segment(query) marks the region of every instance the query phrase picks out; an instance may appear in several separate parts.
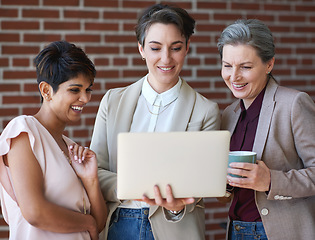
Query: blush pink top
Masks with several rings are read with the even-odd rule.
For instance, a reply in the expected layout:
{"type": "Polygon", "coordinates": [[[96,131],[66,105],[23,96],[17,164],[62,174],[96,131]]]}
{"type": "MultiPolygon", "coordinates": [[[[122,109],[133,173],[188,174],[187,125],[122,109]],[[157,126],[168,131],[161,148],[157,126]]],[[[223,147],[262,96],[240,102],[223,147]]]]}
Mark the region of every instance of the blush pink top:
{"type": "MultiPolygon", "coordinates": [[[[44,179],[44,194],[47,200],[71,210],[84,213],[83,197],[88,214],[91,206],[84,188],[65,156],[54,139],[46,129],[40,123],[37,119],[32,116],[27,116],[23,115],[15,118],[9,123],[0,136],[0,197],[2,210],[5,221],[9,224],[10,234],[10,240],[18,240],[22,239],[27,240],[48,240],[52,239],[65,240],[87,240],[91,238],[88,232],[70,233],[66,234],[62,233],[56,233],[42,230],[31,225],[24,219],[16,199],[10,175],[10,169],[4,165],[3,158],[10,150],[11,139],[17,137],[21,132],[27,132],[32,150],[42,170],[44,179]]],[[[74,142],[65,136],[62,136],[68,145],[74,142]]],[[[21,151],[21,157],[15,161],[23,161],[23,154],[21,151]]]]}

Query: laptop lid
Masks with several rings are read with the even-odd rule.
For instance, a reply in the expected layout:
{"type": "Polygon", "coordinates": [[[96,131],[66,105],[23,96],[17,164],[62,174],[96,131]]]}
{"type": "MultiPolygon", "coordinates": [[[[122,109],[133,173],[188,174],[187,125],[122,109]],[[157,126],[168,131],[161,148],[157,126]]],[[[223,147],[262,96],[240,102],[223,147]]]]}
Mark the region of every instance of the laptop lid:
{"type": "Polygon", "coordinates": [[[159,185],[162,196],[166,196],[165,189],[167,184],[171,185],[174,197],[178,198],[191,197],[219,197],[224,195],[226,190],[226,178],[227,172],[230,137],[229,131],[221,131],[216,131],[187,132],[135,133],[120,133],[118,136],[117,169],[117,194],[119,199],[141,199],[144,193],[150,198],[154,198],[154,194],[153,189],[154,185],[159,185]]]}

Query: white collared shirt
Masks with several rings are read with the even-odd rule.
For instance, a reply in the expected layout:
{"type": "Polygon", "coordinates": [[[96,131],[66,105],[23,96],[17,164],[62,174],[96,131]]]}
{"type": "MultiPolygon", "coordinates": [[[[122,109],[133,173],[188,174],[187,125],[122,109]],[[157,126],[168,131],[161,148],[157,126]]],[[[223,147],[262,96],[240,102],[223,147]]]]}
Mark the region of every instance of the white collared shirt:
{"type": "MultiPolygon", "coordinates": [[[[166,132],[170,131],[171,126],[175,107],[179,95],[182,82],[180,76],[176,85],[170,89],[160,94],[153,90],[148,81],[146,76],[144,80],[141,93],[139,97],[137,105],[133,118],[131,126],[130,132],[166,132]]],[[[132,201],[125,201],[118,207],[129,208],[138,208],[149,207],[149,205],[144,202],[132,201]]]]}

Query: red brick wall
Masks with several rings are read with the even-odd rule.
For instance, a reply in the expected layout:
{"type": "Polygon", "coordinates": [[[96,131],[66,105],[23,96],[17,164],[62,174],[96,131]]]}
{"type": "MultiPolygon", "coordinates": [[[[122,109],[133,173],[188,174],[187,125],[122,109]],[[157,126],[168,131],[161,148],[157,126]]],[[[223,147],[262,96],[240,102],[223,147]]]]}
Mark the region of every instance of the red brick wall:
{"type": "MultiPolygon", "coordinates": [[[[95,115],[101,98],[107,89],[129,84],[146,74],[146,68],[138,52],[136,40],[133,29],[139,12],[142,8],[161,1],[147,0],[140,1],[126,0],[0,0],[0,133],[10,119],[21,114],[34,114],[39,106],[39,100],[32,61],[38,52],[49,42],[62,39],[75,43],[83,48],[95,63],[98,71],[93,93],[92,101],[86,109],[80,122],[68,128],[68,135],[82,144],[88,145],[91,137],[95,115]]],[[[277,50],[274,74],[281,84],[308,92],[315,99],[315,30],[315,3],[311,0],[283,0],[263,1],[245,0],[235,1],[213,0],[185,0],[177,1],[169,1],[187,9],[195,18],[197,22],[195,34],[193,35],[190,52],[181,74],[188,83],[198,91],[207,97],[219,103],[221,110],[231,102],[233,98],[220,77],[220,61],[216,46],[216,41],[221,31],[228,24],[239,18],[257,18],[266,22],[275,35],[277,50]]],[[[206,199],[206,218],[207,240],[223,239],[225,230],[219,225],[226,220],[227,206],[218,203],[213,199],[206,199]]],[[[4,222],[0,218],[0,238],[8,236],[4,222]]]]}

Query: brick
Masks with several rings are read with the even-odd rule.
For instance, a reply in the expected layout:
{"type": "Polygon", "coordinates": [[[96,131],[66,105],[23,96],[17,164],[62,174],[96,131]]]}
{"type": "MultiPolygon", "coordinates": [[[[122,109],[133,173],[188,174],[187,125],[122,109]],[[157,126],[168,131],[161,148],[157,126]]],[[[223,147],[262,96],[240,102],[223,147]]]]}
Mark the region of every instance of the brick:
{"type": "Polygon", "coordinates": [[[189,57],[188,56],[187,63],[189,66],[193,65],[197,65],[197,66],[201,64],[201,62],[199,58],[194,58],[189,57]]]}
{"type": "Polygon", "coordinates": [[[16,71],[3,71],[3,78],[4,80],[9,79],[36,79],[36,72],[34,71],[20,71],[14,70],[16,71]]]}
{"type": "Polygon", "coordinates": [[[2,20],[1,25],[2,30],[39,30],[39,22],[33,21],[3,21],[2,20]]]}
{"type": "Polygon", "coordinates": [[[13,18],[14,18],[18,17],[18,10],[16,9],[11,9],[1,8],[0,11],[0,17],[13,18]]]}
{"type": "Polygon", "coordinates": [[[19,42],[19,34],[9,33],[0,33],[0,42],[19,42]]]}
{"type": "Polygon", "coordinates": [[[210,88],[210,82],[194,81],[189,81],[188,84],[193,88],[210,88]]]}
{"type": "Polygon", "coordinates": [[[310,34],[308,33],[313,33],[315,32],[315,28],[312,24],[312,26],[307,26],[303,25],[305,26],[298,26],[294,27],[294,32],[301,33],[305,33],[310,34]]]}
{"type": "Polygon", "coordinates": [[[275,12],[284,11],[289,11],[291,10],[291,6],[287,4],[276,4],[270,3],[272,4],[266,3],[263,6],[265,11],[277,11],[275,12]]]}
{"type": "Polygon", "coordinates": [[[103,8],[110,7],[117,8],[118,6],[119,1],[115,0],[84,0],[84,6],[89,7],[105,7],[103,8]]]}
{"type": "Polygon", "coordinates": [[[37,82],[33,81],[35,82],[31,84],[30,83],[26,84],[24,84],[24,92],[31,92],[38,93],[38,96],[40,96],[37,82]]]}
{"type": "Polygon", "coordinates": [[[94,23],[85,23],[85,30],[88,31],[96,31],[94,30],[103,31],[117,31],[119,30],[119,26],[118,23],[98,23],[92,22],[94,23]]]}
{"type": "Polygon", "coordinates": [[[67,1],[63,0],[43,0],[43,5],[46,6],[79,6],[80,0],[65,0],[67,1]]]}
{"type": "Polygon", "coordinates": [[[227,9],[227,3],[225,2],[221,2],[217,1],[219,2],[202,1],[198,1],[197,4],[197,8],[200,9],[211,9],[209,10],[216,9],[227,9]]]}
{"type": "Polygon", "coordinates": [[[268,22],[272,22],[275,21],[276,17],[275,19],[275,15],[262,14],[256,13],[254,14],[250,13],[245,14],[248,16],[245,18],[250,19],[258,19],[264,22],[268,25],[268,22]]]}
{"type": "Polygon", "coordinates": [[[9,59],[7,58],[2,58],[1,56],[0,61],[0,67],[8,67],[9,65],[9,59]]]}
{"type": "Polygon", "coordinates": [[[80,30],[80,23],[78,22],[57,22],[48,21],[44,22],[44,29],[47,30],[80,30]]]}
{"type": "Polygon", "coordinates": [[[80,137],[78,138],[83,137],[84,137],[88,135],[88,130],[74,130],[73,133],[73,137],[80,137]]]}
{"type": "Polygon", "coordinates": [[[119,77],[119,72],[116,70],[104,70],[106,71],[101,70],[97,72],[97,78],[100,79],[104,78],[105,79],[114,79],[119,77]]]}
{"type": "Polygon", "coordinates": [[[64,10],[64,17],[67,18],[71,18],[88,19],[98,19],[99,17],[99,12],[97,11],[86,11],[70,10],[64,10]]]}
{"type": "Polygon", "coordinates": [[[124,31],[128,31],[135,32],[135,30],[136,22],[132,23],[130,23],[132,21],[130,21],[127,23],[123,23],[123,29],[124,31]]]}
{"type": "Polygon", "coordinates": [[[18,104],[22,105],[27,104],[25,105],[30,104],[38,103],[40,102],[40,98],[37,96],[19,96],[21,95],[14,96],[10,95],[12,96],[3,96],[3,104],[18,104]]]}
{"type": "Polygon", "coordinates": [[[0,83],[0,92],[16,92],[20,91],[20,84],[6,83],[0,83]]]}
{"type": "Polygon", "coordinates": [[[284,22],[306,22],[306,16],[299,15],[293,14],[289,14],[291,15],[280,15],[278,16],[279,20],[279,21],[284,22]]]}
{"type": "MultiPolygon", "coordinates": [[[[135,40],[135,46],[133,47],[124,47],[123,49],[123,53],[126,54],[140,54],[138,50],[137,42],[135,40]]],[[[141,56],[140,57],[141,59],[141,56]]]]}
{"type": "Polygon", "coordinates": [[[296,72],[297,75],[310,75],[314,76],[315,74],[315,69],[297,69],[296,72]]]}
{"type": "Polygon", "coordinates": [[[101,38],[100,39],[100,35],[84,34],[75,34],[71,35],[69,34],[65,36],[65,40],[71,42],[100,42],[101,38]]]}
{"type": "MultiPolygon", "coordinates": [[[[6,108],[0,107],[0,117],[7,116],[17,116],[19,113],[19,109],[17,108],[6,108]]],[[[2,226],[7,225],[3,219],[2,221],[0,217],[0,226],[2,226]]]]}
{"type": "Polygon", "coordinates": [[[198,24],[197,23],[196,28],[197,31],[208,32],[210,31],[213,32],[217,31],[221,33],[221,32],[226,26],[227,25],[219,24],[198,24]]]}
{"type": "Polygon", "coordinates": [[[210,53],[219,54],[217,47],[205,47],[199,46],[201,47],[197,47],[197,53],[201,54],[205,54],[209,53],[208,54],[210,53]]]}
{"type": "Polygon", "coordinates": [[[211,41],[211,37],[209,36],[193,35],[191,38],[191,42],[194,43],[210,43],[211,41]]]}
{"type": "Polygon", "coordinates": [[[128,65],[128,59],[124,58],[117,58],[113,59],[113,64],[116,66],[124,66],[128,65]]]}
{"type": "Polygon", "coordinates": [[[13,66],[16,67],[25,67],[30,66],[30,60],[26,58],[17,58],[13,59],[13,66]]]}
{"type": "Polygon", "coordinates": [[[26,10],[22,10],[22,17],[25,18],[59,18],[59,11],[57,10],[50,10],[38,9],[34,9],[28,10],[30,9],[24,9],[26,10]]]}
{"type": "Polygon", "coordinates": [[[242,14],[240,13],[241,14],[234,13],[236,14],[229,13],[225,13],[223,14],[219,13],[215,13],[213,17],[214,19],[214,20],[218,21],[216,20],[232,21],[234,22],[235,20],[243,18],[242,14]]]}
{"type": "Polygon", "coordinates": [[[235,3],[232,2],[231,4],[231,8],[232,12],[234,10],[246,10],[244,11],[252,10],[256,10],[256,11],[260,9],[260,4],[258,3],[250,3],[246,2],[242,3],[239,2],[235,3]]]}
{"type": "Polygon", "coordinates": [[[106,89],[110,89],[124,87],[128,86],[134,82],[106,82],[105,87],[106,89]]]}
{"type": "Polygon", "coordinates": [[[146,69],[144,70],[138,69],[140,70],[124,70],[122,76],[124,78],[129,78],[131,77],[140,78],[147,74],[147,70],[146,69]]]}
{"type": "Polygon", "coordinates": [[[136,36],[134,35],[106,35],[105,38],[105,42],[114,43],[121,42],[119,43],[128,42],[137,42],[136,36]]]}
{"type": "Polygon", "coordinates": [[[24,40],[24,42],[51,42],[61,40],[62,38],[60,34],[55,34],[43,33],[35,34],[29,33],[25,33],[23,38],[24,40]]]}
{"type": "Polygon", "coordinates": [[[314,48],[310,47],[299,47],[296,49],[296,53],[299,54],[313,54],[311,55],[315,54],[315,48],[313,47],[314,48]]]}
{"type": "Polygon", "coordinates": [[[94,61],[95,66],[108,66],[109,64],[109,59],[105,58],[95,58],[94,61]]]}
{"type": "Polygon", "coordinates": [[[306,43],[308,42],[307,37],[299,36],[292,36],[290,37],[281,37],[281,38],[280,42],[283,43],[306,43]]]}
{"type": "MultiPolygon", "coordinates": [[[[203,93],[205,92],[200,92],[203,96],[209,99],[225,99],[227,98],[227,94],[223,92],[211,92],[203,93]]],[[[216,208],[215,206],[214,208],[216,208]]]]}
{"type": "Polygon", "coordinates": [[[210,20],[210,16],[209,13],[191,13],[190,15],[194,18],[197,23],[198,26],[199,21],[206,20],[210,20]]]}
{"type": "MultiPolygon", "coordinates": [[[[37,106],[39,107],[23,107],[22,114],[25,115],[33,115],[37,113],[39,111],[40,105],[37,106]]],[[[40,102],[40,98],[38,96],[38,103],[40,102]]]]}
{"type": "Polygon", "coordinates": [[[300,12],[310,12],[314,13],[315,11],[315,7],[314,3],[310,4],[306,4],[300,5],[297,3],[295,6],[295,11],[300,12]]]}
{"type": "Polygon", "coordinates": [[[135,8],[139,9],[139,8],[143,9],[148,7],[156,3],[155,1],[133,1],[127,0],[129,1],[124,0],[123,2],[122,0],[122,4],[123,8],[135,8]]]}
{"type": "Polygon", "coordinates": [[[118,54],[119,52],[119,48],[117,47],[105,47],[101,46],[97,47],[92,46],[89,46],[85,47],[85,52],[88,54],[118,54]]]}
{"type": "Polygon", "coordinates": [[[37,54],[39,51],[40,50],[39,47],[31,46],[13,46],[3,45],[2,48],[2,54],[37,54]]]}
{"type": "Polygon", "coordinates": [[[6,5],[21,5],[23,6],[28,5],[26,6],[35,5],[39,5],[39,0],[26,0],[28,1],[22,0],[2,0],[1,5],[5,6],[6,5]]]}
{"type": "Polygon", "coordinates": [[[137,19],[137,13],[135,12],[126,12],[120,11],[122,12],[113,11],[109,11],[111,12],[104,12],[103,15],[103,19],[111,20],[115,19],[126,20],[133,20],[137,19]]]}

